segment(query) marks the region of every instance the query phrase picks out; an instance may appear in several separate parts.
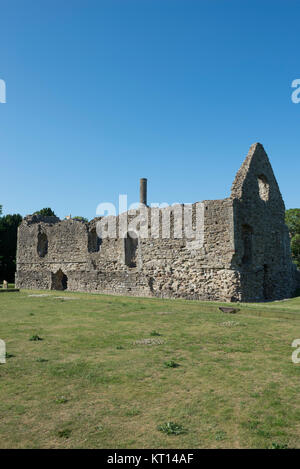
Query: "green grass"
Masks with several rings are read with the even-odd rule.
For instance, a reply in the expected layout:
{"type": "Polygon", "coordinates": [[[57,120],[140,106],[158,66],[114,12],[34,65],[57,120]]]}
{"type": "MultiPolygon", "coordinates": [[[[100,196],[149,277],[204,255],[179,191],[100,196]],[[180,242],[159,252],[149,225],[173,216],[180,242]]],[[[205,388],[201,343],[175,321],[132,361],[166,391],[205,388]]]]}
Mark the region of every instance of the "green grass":
{"type": "Polygon", "coordinates": [[[7,362],[0,366],[0,448],[273,448],[300,448],[300,365],[291,363],[292,341],[300,336],[300,298],[265,304],[239,304],[240,311],[235,316],[218,311],[220,304],[194,301],[149,299],[61,292],[23,292],[0,296],[0,338],[6,341],[7,362]],[[38,297],[28,296],[39,293],[50,295],[38,297]],[[44,340],[28,340],[36,335],[44,340]],[[181,364],[173,368],[172,363],[181,364]]]}
{"type": "MultiPolygon", "coordinates": [[[[8,289],[14,289],[15,288],[15,284],[11,283],[8,283],[8,289]]],[[[3,288],[3,283],[0,283],[0,288],[3,288]]]]}

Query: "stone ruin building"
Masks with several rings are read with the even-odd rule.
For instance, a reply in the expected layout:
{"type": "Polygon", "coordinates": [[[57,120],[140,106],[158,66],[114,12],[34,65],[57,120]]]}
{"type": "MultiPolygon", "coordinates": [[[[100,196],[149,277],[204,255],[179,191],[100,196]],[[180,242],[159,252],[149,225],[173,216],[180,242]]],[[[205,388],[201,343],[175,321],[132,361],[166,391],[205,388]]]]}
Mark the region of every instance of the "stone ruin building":
{"type": "MultiPolygon", "coordinates": [[[[121,236],[117,228],[115,237],[98,237],[97,218],[88,223],[72,219],[62,220],[56,217],[26,216],[19,228],[18,236],[16,286],[25,289],[50,289],[152,297],[196,299],[227,301],[266,301],[291,297],[299,285],[299,274],[291,258],[289,233],[285,221],[285,206],[269,160],[262,145],[258,143],[252,146],[233,183],[230,197],[220,200],[206,200],[190,205],[194,225],[196,213],[200,213],[200,225],[190,237],[183,233],[181,237],[174,236],[176,219],[174,206],[165,208],[148,208],[146,197],[146,179],[141,179],[140,198],[140,207],[146,210],[149,219],[144,225],[149,237],[142,237],[139,232],[127,232],[121,236]],[[162,219],[167,215],[170,221],[170,237],[164,237],[161,228],[162,219]],[[159,221],[158,228],[149,234],[151,221],[155,215],[159,221]]],[[[121,215],[113,217],[118,228],[121,215]]],[[[133,216],[131,211],[124,213],[129,221],[133,216]]]]}

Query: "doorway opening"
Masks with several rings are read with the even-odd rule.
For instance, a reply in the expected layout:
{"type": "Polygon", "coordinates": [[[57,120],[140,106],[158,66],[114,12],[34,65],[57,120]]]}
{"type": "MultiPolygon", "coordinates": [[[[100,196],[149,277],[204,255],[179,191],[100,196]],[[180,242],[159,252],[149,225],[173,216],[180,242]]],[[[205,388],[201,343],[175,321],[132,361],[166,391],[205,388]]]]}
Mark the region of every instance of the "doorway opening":
{"type": "Polygon", "coordinates": [[[65,275],[61,269],[59,269],[56,273],[52,273],[51,285],[51,289],[54,290],[67,290],[68,286],[68,278],[66,274],[65,275]]]}

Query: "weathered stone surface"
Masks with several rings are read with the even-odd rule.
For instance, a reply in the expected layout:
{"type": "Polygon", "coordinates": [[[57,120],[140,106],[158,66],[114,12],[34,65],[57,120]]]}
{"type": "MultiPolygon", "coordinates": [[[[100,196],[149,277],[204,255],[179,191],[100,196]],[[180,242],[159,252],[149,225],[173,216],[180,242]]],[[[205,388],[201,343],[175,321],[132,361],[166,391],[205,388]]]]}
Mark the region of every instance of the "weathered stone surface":
{"type": "MultiPolygon", "coordinates": [[[[120,236],[124,214],[117,217],[106,217],[105,222],[115,221],[116,233],[113,238],[97,238],[96,227],[98,218],[88,223],[71,219],[61,221],[55,217],[30,216],[25,218],[19,228],[18,241],[16,285],[21,288],[44,289],[63,289],[124,295],[230,301],[258,301],[275,300],[290,297],[300,283],[299,274],[291,259],[289,233],[284,221],[285,207],[269,161],[262,145],[256,144],[251,147],[247,157],[236,176],[230,197],[223,200],[207,200],[191,205],[193,227],[197,216],[201,222],[197,232],[188,236],[180,226],[181,218],[176,216],[178,206],[161,209],[141,207],[147,213],[148,221],[140,222],[140,228],[151,235],[147,238],[140,236],[136,240],[129,229],[130,238],[124,239],[120,236]],[[162,222],[169,219],[171,238],[166,237],[162,227],[162,222]],[[159,220],[157,227],[153,229],[153,220],[159,220]],[[181,229],[182,237],[176,236],[181,229]]],[[[126,216],[130,222],[137,213],[127,212],[126,216]]]]}

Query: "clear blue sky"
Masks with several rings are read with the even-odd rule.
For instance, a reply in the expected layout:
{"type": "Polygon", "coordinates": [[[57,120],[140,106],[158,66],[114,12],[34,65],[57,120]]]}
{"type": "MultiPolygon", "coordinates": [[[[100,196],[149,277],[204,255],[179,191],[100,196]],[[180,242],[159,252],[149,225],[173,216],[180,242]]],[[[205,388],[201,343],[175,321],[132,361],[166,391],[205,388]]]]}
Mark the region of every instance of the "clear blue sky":
{"type": "Polygon", "coordinates": [[[231,183],[251,144],[257,141],[262,142],[270,158],[287,207],[300,207],[299,188],[300,150],[299,142],[300,106],[291,102],[292,81],[300,77],[300,1],[290,0],[0,0],[0,78],[7,82],[7,104],[0,104],[0,129],[1,181],[0,199],[5,213],[19,212],[24,215],[49,205],[61,218],[68,213],[94,218],[97,204],[101,202],[116,202],[119,193],[127,193],[130,203],[138,200],[138,181],[141,176],[149,179],[149,202],[192,202],[205,199],[217,199],[229,196],[231,183]]]}

